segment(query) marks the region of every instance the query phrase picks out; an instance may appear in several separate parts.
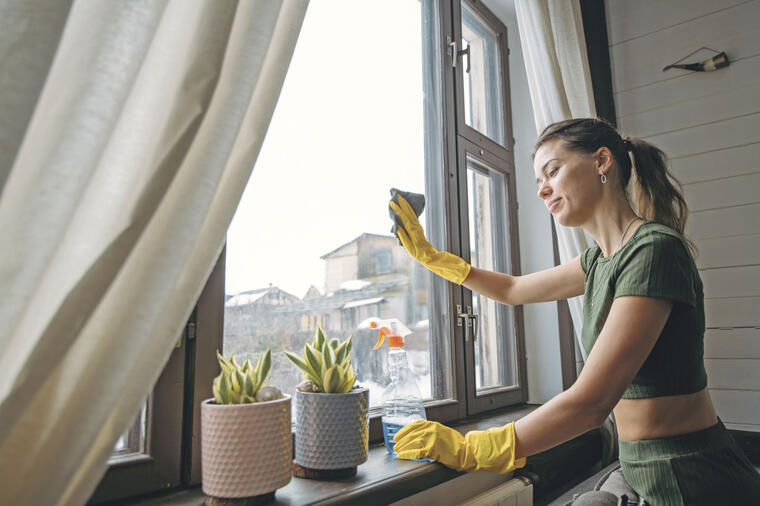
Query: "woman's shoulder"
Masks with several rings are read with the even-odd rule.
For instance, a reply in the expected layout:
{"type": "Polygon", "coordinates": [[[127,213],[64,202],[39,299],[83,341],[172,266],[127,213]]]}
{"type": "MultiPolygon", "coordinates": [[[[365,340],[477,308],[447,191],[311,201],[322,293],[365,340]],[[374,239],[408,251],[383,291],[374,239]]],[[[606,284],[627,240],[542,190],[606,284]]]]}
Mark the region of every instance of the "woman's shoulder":
{"type": "Polygon", "coordinates": [[[688,246],[685,239],[682,234],[671,228],[661,223],[654,221],[648,221],[640,225],[626,245],[627,249],[635,251],[643,246],[650,245],[654,247],[679,250],[684,249],[688,251],[688,246]]]}
{"type": "Polygon", "coordinates": [[[631,264],[641,262],[662,264],[664,269],[676,263],[692,264],[693,261],[690,248],[686,240],[680,233],[665,225],[654,221],[648,221],[640,226],[631,238],[622,248],[616,262],[618,266],[622,268],[631,264]]]}

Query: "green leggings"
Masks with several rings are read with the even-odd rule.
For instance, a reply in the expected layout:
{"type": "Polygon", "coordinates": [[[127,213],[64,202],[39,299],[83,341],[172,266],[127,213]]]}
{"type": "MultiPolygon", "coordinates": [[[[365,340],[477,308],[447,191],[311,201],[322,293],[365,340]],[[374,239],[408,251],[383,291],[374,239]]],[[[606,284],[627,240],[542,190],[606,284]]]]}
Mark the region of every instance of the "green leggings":
{"type": "Polygon", "coordinates": [[[635,441],[619,440],[619,459],[626,482],[651,506],[712,505],[760,505],[760,475],[736,443],[719,418],[718,423],[711,427],[691,433],[669,437],[635,441]]]}

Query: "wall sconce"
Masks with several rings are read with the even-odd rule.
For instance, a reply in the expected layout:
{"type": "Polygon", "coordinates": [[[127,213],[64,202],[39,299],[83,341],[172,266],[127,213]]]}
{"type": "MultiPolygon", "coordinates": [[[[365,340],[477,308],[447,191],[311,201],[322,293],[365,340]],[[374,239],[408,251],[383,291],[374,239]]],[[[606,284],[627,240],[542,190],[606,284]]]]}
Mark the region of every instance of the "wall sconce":
{"type": "Polygon", "coordinates": [[[727,67],[730,63],[725,52],[719,52],[706,47],[701,47],[677,61],[663,68],[663,71],[673,68],[683,69],[697,72],[712,71],[722,68],[727,67]],[[701,62],[684,64],[679,63],[690,56],[702,50],[705,49],[718,53],[712,57],[701,62]]]}

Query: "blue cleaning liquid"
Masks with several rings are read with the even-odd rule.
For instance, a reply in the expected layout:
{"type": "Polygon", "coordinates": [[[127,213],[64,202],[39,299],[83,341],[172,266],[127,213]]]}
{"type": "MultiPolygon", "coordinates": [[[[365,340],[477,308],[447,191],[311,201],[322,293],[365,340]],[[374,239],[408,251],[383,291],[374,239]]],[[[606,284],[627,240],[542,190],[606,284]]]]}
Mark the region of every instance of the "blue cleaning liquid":
{"type": "MultiPolygon", "coordinates": [[[[395,458],[397,457],[397,453],[393,449],[396,443],[393,439],[394,435],[404,426],[403,424],[389,423],[383,420],[382,425],[385,445],[388,452],[395,458]]],[[[409,459],[411,460],[421,462],[434,462],[434,460],[426,458],[421,459],[409,459]]]]}

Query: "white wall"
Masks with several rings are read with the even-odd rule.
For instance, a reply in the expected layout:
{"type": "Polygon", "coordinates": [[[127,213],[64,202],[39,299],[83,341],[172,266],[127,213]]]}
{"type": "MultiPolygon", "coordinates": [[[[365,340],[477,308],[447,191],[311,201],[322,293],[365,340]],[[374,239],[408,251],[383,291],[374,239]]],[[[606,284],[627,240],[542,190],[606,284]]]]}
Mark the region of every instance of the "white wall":
{"type": "MultiPolygon", "coordinates": [[[[700,251],[697,261],[704,284],[707,327],[705,338],[705,361],[711,398],[727,427],[760,432],[760,162],[760,38],[756,29],[760,21],[760,1],[722,0],[640,0],[636,2],[609,0],[605,1],[614,94],[618,126],[628,135],[643,137],[661,148],[671,157],[672,170],[682,183],[691,213],[686,232],[696,243],[700,251]],[[709,73],[692,73],[680,70],[661,71],[664,67],[703,45],[729,54],[730,67],[709,73]]],[[[699,61],[712,55],[704,50],[686,62],[699,61]]]]}
{"type": "MultiPolygon", "coordinates": [[[[483,3],[506,25],[508,33],[510,86],[513,134],[515,138],[515,159],[518,208],[518,223],[520,238],[520,256],[522,273],[526,274],[554,266],[551,231],[550,215],[536,193],[535,177],[533,173],[531,155],[533,144],[537,136],[513,0],[484,0],[483,3]]],[[[528,377],[529,402],[543,403],[562,391],[562,381],[559,342],[559,334],[556,302],[524,305],[524,320],[528,377]]]]}

